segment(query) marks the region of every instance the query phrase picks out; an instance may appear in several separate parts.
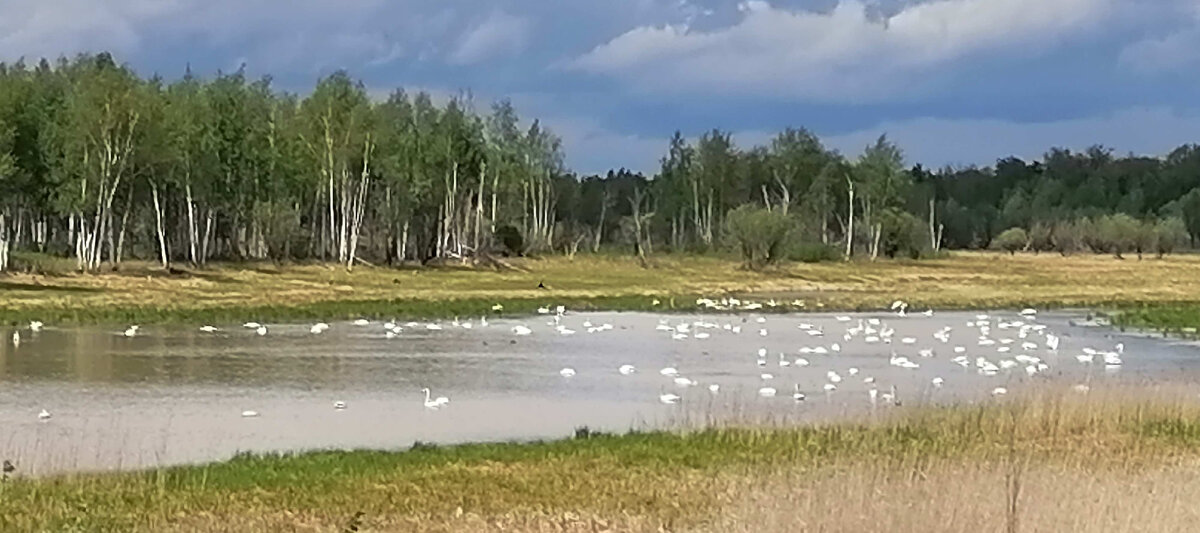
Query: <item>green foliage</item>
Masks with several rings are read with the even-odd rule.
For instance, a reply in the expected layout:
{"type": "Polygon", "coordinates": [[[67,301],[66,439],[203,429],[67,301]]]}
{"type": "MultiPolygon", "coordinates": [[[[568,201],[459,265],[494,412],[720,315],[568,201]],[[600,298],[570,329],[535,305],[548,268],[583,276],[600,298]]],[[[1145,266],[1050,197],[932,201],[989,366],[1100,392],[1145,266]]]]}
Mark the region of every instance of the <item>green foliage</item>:
{"type": "Polygon", "coordinates": [[[833,245],[816,242],[797,242],[789,246],[787,256],[789,260],[805,263],[817,263],[841,260],[843,258],[841,246],[833,245]]]}
{"type": "Polygon", "coordinates": [[[746,267],[753,270],[760,269],[779,260],[786,255],[786,248],[794,223],[789,217],[777,211],[772,211],[750,205],[744,205],[729,212],[726,217],[725,228],[726,239],[738,249],[746,267]]]}
{"type": "Polygon", "coordinates": [[[1095,231],[1103,249],[1119,259],[1126,253],[1137,251],[1142,239],[1142,224],[1127,214],[1120,213],[1103,217],[1096,222],[1095,231]]]}
{"type": "Polygon", "coordinates": [[[1021,228],[1014,227],[1006,230],[996,237],[992,242],[992,246],[994,249],[1006,251],[1012,254],[1027,248],[1030,240],[1027,232],[1021,228]]]}
{"type": "Polygon", "coordinates": [[[1153,226],[1154,250],[1159,257],[1172,253],[1187,244],[1189,236],[1186,224],[1182,218],[1173,216],[1158,220],[1153,226]]]}
{"type": "Polygon", "coordinates": [[[514,256],[521,255],[524,251],[524,239],[519,229],[511,225],[503,225],[496,228],[496,237],[503,246],[506,253],[514,256]]]}
{"type": "Polygon", "coordinates": [[[880,245],[880,253],[887,257],[904,257],[912,259],[918,259],[925,255],[930,250],[930,240],[925,222],[912,214],[895,208],[888,208],[879,217],[881,230],[880,245]]]}

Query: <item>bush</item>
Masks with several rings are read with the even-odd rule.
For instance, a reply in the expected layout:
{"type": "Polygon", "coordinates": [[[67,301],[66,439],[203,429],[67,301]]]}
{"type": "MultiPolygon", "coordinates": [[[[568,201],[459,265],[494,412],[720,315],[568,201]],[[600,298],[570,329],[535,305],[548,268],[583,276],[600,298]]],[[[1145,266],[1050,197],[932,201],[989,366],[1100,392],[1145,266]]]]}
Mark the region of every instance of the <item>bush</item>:
{"type": "Polygon", "coordinates": [[[729,212],[725,221],[725,234],[727,241],[737,247],[747,268],[752,269],[760,269],[776,261],[785,255],[789,237],[792,232],[793,222],[789,217],[777,211],[771,211],[750,205],[744,205],[729,212]]]}
{"type": "Polygon", "coordinates": [[[1119,213],[1114,215],[1104,216],[1096,222],[1096,232],[1104,250],[1113,254],[1118,259],[1123,258],[1123,253],[1137,250],[1139,245],[1139,236],[1141,229],[1141,223],[1125,213],[1119,213]]]}
{"type": "Polygon", "coordinates": [[[930,239],[926,223],[910,213],[893,209],[882,211],[880,218],[880,222],[883,233],[880,237],[880,245],[879,252],[886,257],[907,257],[913,259],[917,259],[927,254],[931,247],[930,239]]]}
{"type": "Polygon", "coordinates": [[[1063,220],[1056,223],[1051,232],[1051,245],[1053,250],[1059,252],[1063,257],[1079,250],[1082,245],[1082,230],[1078,222],[1067,221],[1063,220]]]}
{"type": "Polygon", "coordinates": [[[495,236],[502,246],[507,255],[521,255],[524,251],[524,240],[520,231],[512,225],[502,225],[496,228],[495,236]]]}
{"type": "Polygon", "coordinates": [[[11,251],[9,271],[52,276],[64,275],[79,271],[74,259],[42,253],[23,251],[11,251]]]}
{"type": "Polygon", "coordinates": [[[841,246],[812,242],[793,243],[788,249],[787,257],[791,260],[806,263],[815,263],[832,261],[836,261],[843,258],[841,246]]]}
{"type": "Polygon", "coordinates": [[[1006,251],[1013,255],[1018,251],[1025,249],[1029,243],[1029,237],[1025,230],[1021,228],[1015,227],[1004,231],[992,241],[992,247],[995,249],[1006,251]]]}
{"type": "Polygon", "coordinates": [[[1188,243],[1190,237],[1186,225],[1182,217],[1173,217],[1162,218],[1154,226],[1155,251],[1160,258],[1167,254],[1173,253],[1178,249],[1184,246],[1188,243]]]}

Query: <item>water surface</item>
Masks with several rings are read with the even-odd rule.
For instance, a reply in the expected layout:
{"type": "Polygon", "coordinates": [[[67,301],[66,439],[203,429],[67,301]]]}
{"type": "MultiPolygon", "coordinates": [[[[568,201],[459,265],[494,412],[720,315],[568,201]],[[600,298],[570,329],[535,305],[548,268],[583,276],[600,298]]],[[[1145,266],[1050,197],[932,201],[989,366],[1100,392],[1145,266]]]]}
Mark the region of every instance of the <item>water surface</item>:
{"type": "Polygon", "coordinates": [[[447,320],[432,330],[424,323],[408,325],[389,339],[380,321],[364,326],[335,322],[324,334],[310,334],[310,325],[269,325],[265,337],[238,325],[223,325],[218,333],[205,333],[196,328],[143,327],[134,338],[112,329],[49,327],[35,334],[24,328],[19,347],[8,341],[13,330],[5,330],[0,359],[0,455],[17,463],[22,473],[128,468],[224,459],[239,451],[283,451],[325,448],[404,448],[418,441],[444,443],[564,437],[580,426],[616,431],[661,427],[691,413],[755,412],[807,419],[870,409],[869,389],[896,393],[908,405],[924,402],[983,401],[999,386],[1016,396],[1036,381],[1094,384],[1098,381],[1193,382],[1200,376],[1196,346],[1074,325],[1070,314],[1043,315],[1034,320],[1011,312],[989,315],[987,338],[996,343],[981,345],[977,313],[941,313],[934,315],[854,314],[848,322],[832,314],[663,316],[640,313],[568,313],[556,323],[551,315],[492,321],[484,328],[476,318],[468,329],[447,320]],[[992,376],[980,375],[974,361],[981,356],[997,364],[1018,354],[1039,357],[1049,368],[1029,377],[1021,364],[992,376]],[[1113,352],[1123,343],[1123,365],[1106,369],[1099,354],[1090,366],[1075,360],[1084,348],[1113,352]],[[863,328],[895,329],[890,342],[866,343],[866,332],[844,339],[844,334],[861,323],[863,328]],[[423,386],[452,401],[435,411],[424,407],[423,386]],[[672,366],[697,386],[680,386],[658,370],[672,366]],[[966,370],[953,362],[955,345],[963,347],[972,364],[966,370]],[[894,354],[907,357],[921,366],[911,370],[889,364],[894,354]],[[1062,337],[1058,352],[1045,349],[1046,332],[1062,337]],[[665,405],[659,401],[662,393],[680,394],[680,405],[665,405]],[[842,378],[834,392],[825,392],[831,370],[842,378]],[[766,385],[778,389],[776,398],[762,398],[757,391],[766,385]],[[616,370],[621,364],[635,364],[638,372],[625,377],[616,370]],[[948,343],[934,339],[934,332],[950,326],[948,343]],[[791,396],[796,385],[808,398],[799,404],[791,396]],[[531,335],[517,336],[512,327],[529,326],[531,335]],[[767,349],[766,366],[759,366],[758,349],[767,349]],[[570,379],[559,375],[565,366],[577,371],[570,379]],[[50,420],[37,419],[42,408],[53,414],[50,420]],[[258,417],[243,418],[245,409],[259,412],[258,417]],[[807,368],[794,365],[801,356],[809,361],[807,368]],[[945,380],[941,388],[931,384],[934,376],[945,380]],[[821,347],[829,354],[800,353],[821,347]],[[346,402],[348,409],[334,409],[335,401],[346,402]],[[792,365],[780,367],[779,353],[792,365]]]}

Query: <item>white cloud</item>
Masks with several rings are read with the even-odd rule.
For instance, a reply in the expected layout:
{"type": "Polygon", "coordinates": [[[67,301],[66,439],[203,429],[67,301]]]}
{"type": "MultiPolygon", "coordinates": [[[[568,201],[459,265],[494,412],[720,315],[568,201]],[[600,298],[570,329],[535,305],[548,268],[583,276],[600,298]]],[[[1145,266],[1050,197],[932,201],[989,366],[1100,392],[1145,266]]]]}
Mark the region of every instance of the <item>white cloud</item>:
{"type": "Polygon", "coordinates": [[[573,61],[572,68],[621,77],[642,88],[666,89],[679,87],[839,101],[869,99],[891,91],[948,62],[975,54],[997,50],[1013,50],[1030,55],[1047,45],[1093,27],[1112,15],[1114,0],[937,0],[909,5],[889,18],[876,20],[866,5],[858,0],[843,0],[827,13],[796,11],[775,7],[762,0],[755,0],[741,4],[742,19],[732,26],[705,32],[690,31],[685,25],[642,26],[626,32],[573,61]]]}
{"type": "Polygon", "coordinates": [[[1051,146],[1081,150],[1099,143],[1122,154],[1129,152],[1142,155],[1162,155],[1182,144],[1200,141],[1200,113],[1176,111],[1168,108],[1155,107],[1150,108],[1131,108],[1100,116],[1047,122],[1023,123],[1002,120],[922,118],[887,123],[851,133],[822,137],[826,145],[852,157],[861,153],[864,147],[885,133],[903,149],[910,164],[920,163],[928,167],[975,165],[990,165],[1000,158],[1013,155],[1027,159],[1040,158],[1051,146]]]}
{"type": "Polygon", "coordinates": [[[528,19],[507,14],[501,11],[494,11],[490,16],[463,36],[455,49],[450,55],[450,62],[463,65],[471,64],[494,57],[517,53],[524,49],[528,41],[531,25],[528,19]]]}
{"type": "Polygon", "coordinates": [[[88,0],[30,1],[2,0],[0,7],[0,59],[12,60],[21,57],[36,59],[43,57],[53,58],[85,51],[110,50],[116,52],[130,52],[143,44],[139,24],[173,8],[169,3],[142,0],[119,2],[96,2],[88,0]]]}

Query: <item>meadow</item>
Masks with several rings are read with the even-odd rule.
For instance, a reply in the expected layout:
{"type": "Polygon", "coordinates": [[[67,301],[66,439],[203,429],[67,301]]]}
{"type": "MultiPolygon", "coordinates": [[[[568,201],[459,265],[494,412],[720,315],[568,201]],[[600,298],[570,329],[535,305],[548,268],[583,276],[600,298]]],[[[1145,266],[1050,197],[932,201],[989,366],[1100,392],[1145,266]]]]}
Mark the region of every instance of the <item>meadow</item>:
{"type": "Polygon", "coordinates": [[[1160,322],[1177,329],[1200,325],[1200,255],[1182,255],[1140,260],[1091,255],[1018,254],[1014,256],[982,252],[956,252],[937,259],[915,261],[893,260],[787,264],[760,272],[747,271],[733,258],[692,256],[654,256],[645,268],[635,258],[605,255],[514,259],[510,270],[460,267],[401,268],[357,267],[353,272],[327,265],[219,264],[204,270],[169,272],[143,264],[126,264],[121,271],[95,275],[70,273],[66,268],[53,274],[11,274],[0,276],[0,321],[13,323],[37,319],[51,324],[126,323],[174,323],[348,319],[360,317],[445,318],[485,314],[498,302],[511,314],[529,313],[541,305],[562,304],[575,309],[638,310],[696,310],[695,298],[728,296],[784,303],[782,310],[870,310],[883,308],[897,298],[911,302],[914,308],[979,309],[1034,307],[1142,311],[1131,325],[1158,326],[1160,322]]]}
{"type": "Polygon", "coordinates": [[[615,436],[579,431],[574,439],[528,444],[477,444],[449,447],[419,445],[406,452],[334,451],[282,456],[241,456],[227,462],[115,474],[80,474],[44,479],[13,478],[0,486],[0,530],[11,531],[752,531],[1188,531],[1200,518],[1194,502],[1200,477],[1200,409],[1193,394],[1177,391],[1094,390],[1089,394],[1047,389],[1021,397],[972,405],[896,409],[865,418],[801,427],[742,424],[615,436]]]}

